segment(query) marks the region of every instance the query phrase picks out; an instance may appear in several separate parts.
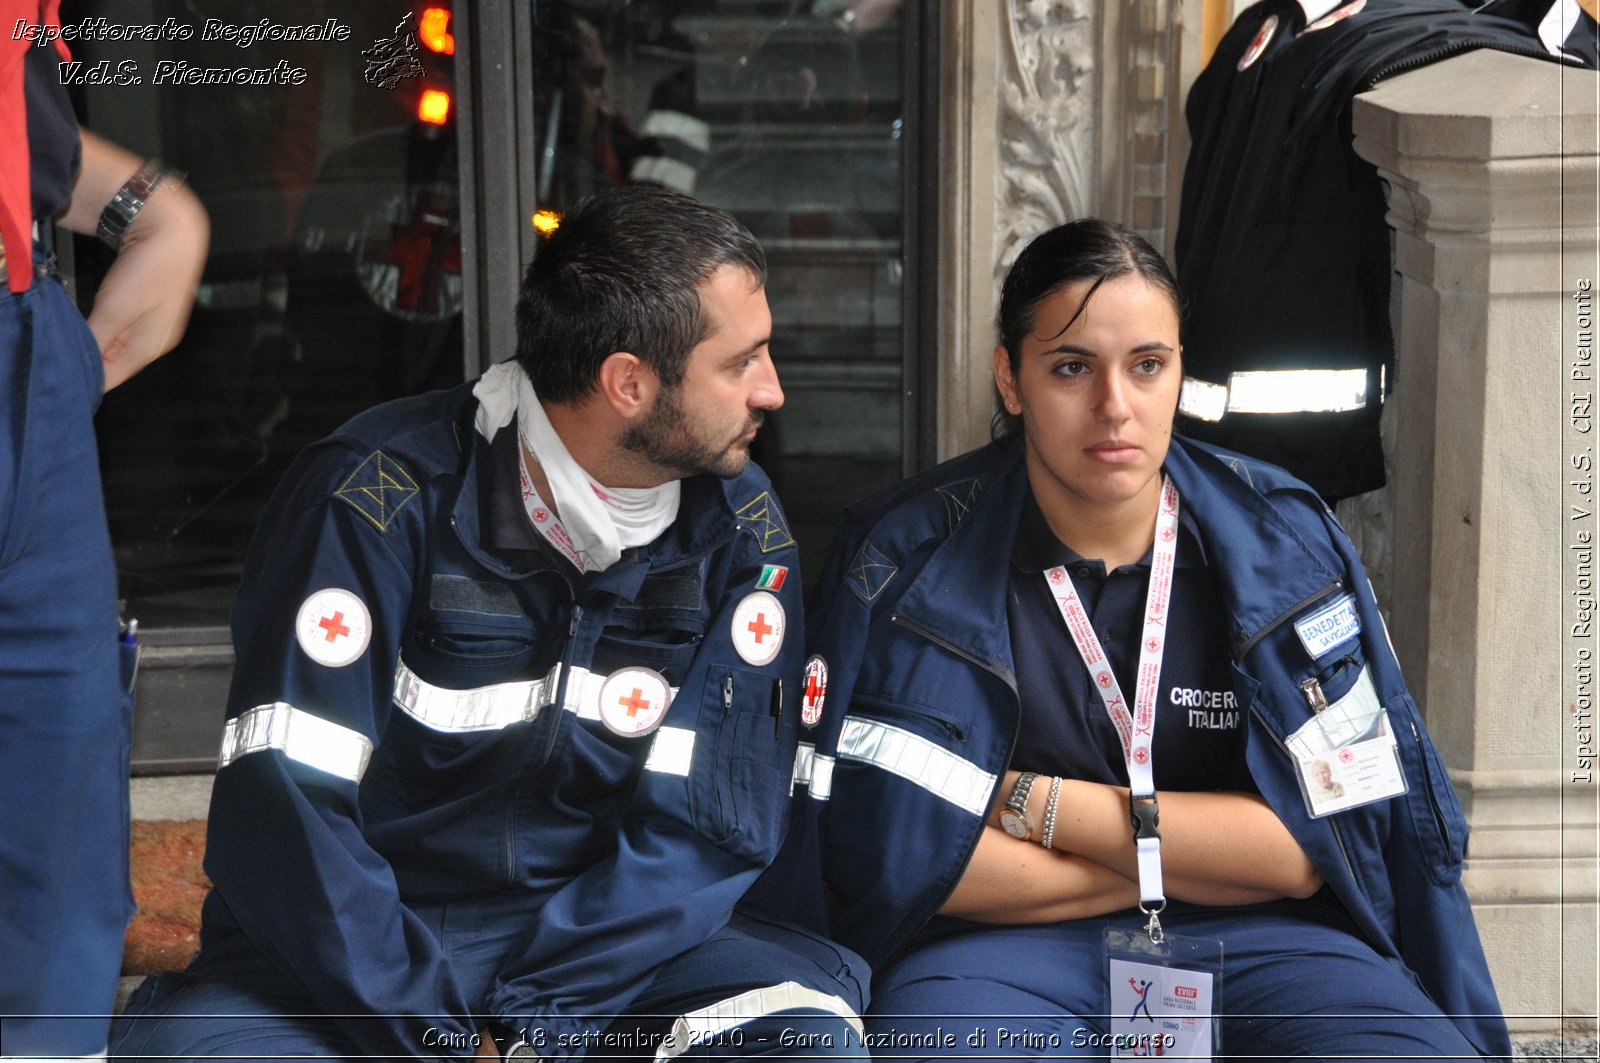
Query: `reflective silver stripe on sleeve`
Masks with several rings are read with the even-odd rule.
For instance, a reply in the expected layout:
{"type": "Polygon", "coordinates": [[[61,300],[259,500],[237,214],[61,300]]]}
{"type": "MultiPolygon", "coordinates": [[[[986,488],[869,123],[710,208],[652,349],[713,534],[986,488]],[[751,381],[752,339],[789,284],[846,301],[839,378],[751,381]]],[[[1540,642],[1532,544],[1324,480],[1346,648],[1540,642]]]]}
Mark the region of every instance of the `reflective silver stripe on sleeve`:
{"type": "Polygon", "coordinates": [[[986,815],[997,777],[981,770],[978,766],[942,748],[928,739],[889,724],[847,715],[841,734],[837,757],[842,760],[855,760],[887,770],[980,817],[986,815]]]}
{"type": "Polygon", "coordinates": [[[655,730],[651,749],[643,770],[687,777],[691,769],[696,733],[690,729],[663,726],[655,730]]]}
{"type": "MultiPolygon", "coordinates": [[[[562,669],[559,663],[540,679],[457,690],[435,686],[422,679],[401,660],[396,670],[393,702],[410,716],[433,730],[450,733],[466,733],[502,729],[509,725],[534,719],[541,710],[554,702],[562,669]]],[[[571,668],[563,708],[584,720],[599,721],[599,693],[607,677],[583,668],[571,668]]],[[[678,689],[670,688],[669,699],[678,689]]]]}
{"type": "Polygon", "coordinates": [[[218,763],[219,770],[248,754],[273,749],[279,750],[290,759],[355,783],[360,783],[373,749],[371,741],[359,732],[327,721],[285,703],[280,702],[255,707],[226,722],[218,763]]]}
{"type": "Polygon", "coordinates": [[[831,786],[834,758],[816,753],[814,743],[801,743],[797,746],[793,777],[789,792],[792,797],[796,786],[806,786],[810,797],[819,800],[827,800],[831,795],[831,786]]]}
{"type": "Polygon", "coordinates": [[[1213,422],[1221,420],[1226,413],[1275,414],[1344,412],[1363,409],[1367,404],[1368,374],[1366,368],[1340,369],[1316,369],[1242,371],[1230,374],[1227,385],[1215,384],[1195,378],[1185,378],[1180,393],[1180,411],[1185,415],[1213,422]]]}
{"type": "Polygon", "coordinates": [[[692,1048],[751,1020],[802,1008],[822,1011],[841,1017],[865,1041],[862,1021],[841,997],[814,990],[792,981],[749,991],[679,1017],[655,1054],[656,1061],[673,1060],[692,1048]]]}

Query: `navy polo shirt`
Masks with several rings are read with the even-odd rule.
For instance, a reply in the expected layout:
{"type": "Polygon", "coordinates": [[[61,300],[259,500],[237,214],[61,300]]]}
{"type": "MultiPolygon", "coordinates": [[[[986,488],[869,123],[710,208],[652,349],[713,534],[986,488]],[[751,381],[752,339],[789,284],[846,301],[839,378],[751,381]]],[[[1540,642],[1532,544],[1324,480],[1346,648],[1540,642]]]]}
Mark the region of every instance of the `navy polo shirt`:
{"type": "MultiPolygon", "coordinates": [[[[1020,699],[1020,730],[1010,766],[1019,770],[1126,786],[1128,779],[1121,742],[1065,625],[1043,573],[1056,565],[1065,565],[1131,708],[1152,555],[1107,573],[1102,561],[1084,559],[1058,540],[1029,492],[1024,499],[1009,570],[1008,617],[1020,699]]],[[[1160,674],[1152,754],[1157,789],[1257,791],[1244,759],[1247,707],[1236,700],[1222,591],[1197,532],[1180,499],[1180,525],[1165,653],[1160,674]]]]}

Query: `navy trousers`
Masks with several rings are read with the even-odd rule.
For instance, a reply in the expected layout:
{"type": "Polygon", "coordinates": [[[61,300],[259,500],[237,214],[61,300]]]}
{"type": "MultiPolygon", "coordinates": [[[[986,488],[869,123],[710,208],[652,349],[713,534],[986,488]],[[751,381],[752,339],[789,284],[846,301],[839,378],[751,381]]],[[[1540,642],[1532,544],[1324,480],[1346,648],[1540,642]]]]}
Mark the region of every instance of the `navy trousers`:
{"type": "MultiPolygon", "coordinates": [[[[1221,940],[1224,948],[1220,1025],[1223,1057],[1254,1060],[1479,1059],[1479,1054],[1398,961],[1383,958],[1358,937],[1335,901],[1317,898],[1233,908],[1208,908],[1172,903],[1162,918],[1167,933],[1221,940]]],[[[1107,1058],[1108,996],[1102,935],[1105,927],[1137,928],[1144,918],[1134,911],[1109,917],[1032,926],[1000,927],[940,919],[907,954],[877,977],[867,1027],[873,1051],[898,1060],[931,1059],[1107,1058]]]]}
{"type": "MultiPolygon", "coordinates": [[[[102,394],[103,372],[98,349],[78,311],[38,255],[33,287],[18,296],[0,288],[0,1054],[78,1057],[103,1050],[120,967],[123,935],[133,907],[128,879],[128,814],[129,700],[119,676],[115,571],[103,506],[92,417],[102,394]]],[[[11,269],[27,268],[13,255],[11,269]]]]}
{"type": "MultiPolygon", "coordinates": [[[[111,1058],[153,1057],[172,1060],[321,1059],[355,1057],[358,1053],[339,1023],[323,1017],[298,986],[271,967],[237,934],[214,946],[209,941],[188,970],[147,979],[111,1031],[111,1058]]],[[[858,1016],[866,1004],[868,967],[856,954],[796,928],[736,913],[728,926],[701,945],[665,965],[625,1015],[581,1044],[533,1046],[545,1056],[565,1058],[650,1060],[679,1017],[760,988],[791,982],[839,998],[858,1016]]],[[[412,906],[449,956],[452,974],[469,1002],[486,999],[508,955],[526,940],[526,901],[504,895],[478,900],[412,906]]],[[[686,1060],[733,1060],[769,1056],[812,1059],[868,1059],[861,1039],[846,1019],[821,1009],[800,1006],[710,1030],[675,1058],[686,1060]]],[[[417,1057],[471,1057],[475,1046],[440,1042],[416,1046],[417,1057]]]]}

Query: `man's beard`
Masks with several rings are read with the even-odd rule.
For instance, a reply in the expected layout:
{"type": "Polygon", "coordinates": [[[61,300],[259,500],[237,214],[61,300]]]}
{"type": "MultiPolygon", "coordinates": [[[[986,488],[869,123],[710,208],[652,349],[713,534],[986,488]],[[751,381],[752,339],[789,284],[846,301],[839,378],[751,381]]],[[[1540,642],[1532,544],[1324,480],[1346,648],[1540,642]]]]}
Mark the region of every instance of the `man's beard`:
{"type": "Polygon", "coordinates": [[[739,444],[739,440],[762,424],[765,414],[762,410],[753,410],[737,436],[725,442],[697,437],[679,402],[677,388],[668,387],[659,393],[655,407],[644,420],[626,431],[621,440],[622,446],[681,478],[705,473],[729,480],[741,474],[750,460],[748,446],[739,444]]]}

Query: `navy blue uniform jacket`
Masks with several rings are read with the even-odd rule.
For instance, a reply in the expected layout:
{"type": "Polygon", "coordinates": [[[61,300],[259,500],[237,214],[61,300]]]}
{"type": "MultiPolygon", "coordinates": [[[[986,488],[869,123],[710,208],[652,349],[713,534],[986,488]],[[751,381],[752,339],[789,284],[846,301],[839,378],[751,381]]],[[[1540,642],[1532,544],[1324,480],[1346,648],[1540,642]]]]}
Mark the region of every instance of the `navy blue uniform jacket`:
{"type": "MultiPolygon", "coordinates": [[[[712,935],[783,841],[798,715],[775,713],[777,680],[797,681],[802,643],[798,571],[771,592],[792,628],[774,659],[757,668],[734,651],[733,614],[771,564],[795,570],[797,551],[764,474],[752,464],[735,480],[685,479],[678,519],[653,544],[628,551],[610,570],[581,577],[536,541],[518,492],[514,430],[502,430],[490,446],[475,429],[471,384],[374,408],[302,454],[282,483],[255,538],[232,619],[237,659],[205,863],[215,887],[205,909],[205,940],[241,934],[329,1015],[363,1016],[345,1031],[371,1056],[413,1057],[430,1044],[466,1044],[483,1018],[542,1029],[547,1047],[591,1035],[631,1001],[659,965],[712,935]],[[408,908],[410,901],[476,897],[511,890],[528,895],[526,944],[484,1002],[463,1000],[437,942],[408,908]],[[355,595],[370,614],[370,645],[353,663],[318,664],[296,637],[296,614],[310,595],[330,587],[355,595]],[[678,691],[658,731],[636,738],[612,733],[593,714],[597,681],[625,665],[651,667],[678,691]],[[526,711],[508,724],[504,709],[520,701],[526,711]]],[[[345,615],[329,626],[329,639],[354,624],[345,615]]]]}
{"type": "MultiPolygon", "coordinates": [[[[1015,437],[967,454],[856,505],[836,543],[808,624],[811,648],[830,669],[820,722],[802,746],[811,810],[780,864],[792,878],[810,846],[819,844],[833,934],[877,966],[901,949],[945,901],[964,871],[1011,756],[1020,715],[1005,603],[1006,569],[1027,474],[1015,437]]],[[[1259,790],[1297,839],[1374,950],[1400,958],[1434,1000],[1486,1054],[1510,1056],[1509,1040],[1460,878],[1468,831],[1461,808],[1401,676],[1365,576],[1349,542],[1312,490],[1275,468],[1175,438],[1165,465],[1219,575],[1235,664],[1235,694],[1248,713],[1247,762],[1259,790]],[[1309,817],[1284,740],[1312,716],[1299,684],[1316,676],[1331,704],[1361,682],[1371,683],[1397,737],[1408,793],[1319,819],[1309,817]],[[1313,657],[1296,634],[1295,622],[1345,594],[1354,595],[1360,635],[1313,657]]]]}

